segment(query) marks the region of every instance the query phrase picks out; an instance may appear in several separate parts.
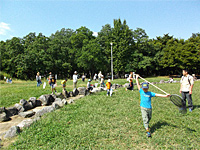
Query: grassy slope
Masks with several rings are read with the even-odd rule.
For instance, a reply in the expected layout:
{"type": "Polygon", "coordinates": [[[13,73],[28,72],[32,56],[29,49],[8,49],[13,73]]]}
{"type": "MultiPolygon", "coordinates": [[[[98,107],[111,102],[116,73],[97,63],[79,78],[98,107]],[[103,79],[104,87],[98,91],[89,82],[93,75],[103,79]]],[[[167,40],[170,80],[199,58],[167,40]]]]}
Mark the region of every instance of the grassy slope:
{"type": "MultiPolygon", "coordinates": [[[[35,123],[29,128],[25,129],[18,137],[16,142],[9,147],[9,149],[91,149],[160,149],[200,149],[200,125],[199,117],[200,113],[200,94],[197,87],[200,86],[199,80],[195,85],[193,93],[193,99],[195,107],[194,111],[185,115],[181,115],[176,107],[170,102],[168,98],[152,98],[153,112],[153,117],[150,123],[153,138],[149,139],[147,138],[144,130],[142,120],[139,104],[139,94],[138,90],[125,92],[124,88],[119,89],[114,93],[113,97],[107,97],[105,92],[103,92],[88,96],[76,101],[75,104],[68,105],[54,112],[47,114],[42,119],[35,123]]],[[[178,93],[180,84],[172,83],[174,84],[160,84],[158,86],[170,93],[178,93]]],[[[161,93],[154,88],[150,87],[150,91],[161,93]]]]}

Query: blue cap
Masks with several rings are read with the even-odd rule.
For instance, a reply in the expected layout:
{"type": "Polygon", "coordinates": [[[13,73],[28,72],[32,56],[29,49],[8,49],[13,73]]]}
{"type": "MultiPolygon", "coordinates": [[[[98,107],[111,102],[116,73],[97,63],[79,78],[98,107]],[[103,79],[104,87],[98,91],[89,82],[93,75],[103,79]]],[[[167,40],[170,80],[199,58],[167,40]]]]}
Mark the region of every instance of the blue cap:
{"type": "Polygon", "coordinates": [[[150,88],[149,87],[148,83],[144,82],[143,84],[142,82],[142,88],[146,89],[150,88]]]}

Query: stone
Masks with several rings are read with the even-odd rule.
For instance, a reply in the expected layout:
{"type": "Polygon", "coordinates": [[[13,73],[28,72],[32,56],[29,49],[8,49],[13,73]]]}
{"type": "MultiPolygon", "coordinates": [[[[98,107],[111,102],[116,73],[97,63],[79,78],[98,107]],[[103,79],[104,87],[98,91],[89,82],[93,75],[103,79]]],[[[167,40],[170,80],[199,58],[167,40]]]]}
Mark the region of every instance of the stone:
{"type": "Polygon", "coordinates": [[[29,102],[32,104],[33,108],[40,106],[42,106],[42,102],[39,100],[33,99],[29,99],[29,102]]]}
{"type": "Polygon", "coordinates": [[[69,93],[69,97],[73,97],[73,92],[71,90],[69,93]]]}
{"type": "MultiPolygon", "coordinates": [[[[62,107],[62,106],[61,107],[58,103],[60,102],[54,102],[52,105],[54,109],[58,109],[62,107]]],[[[62,102],[60,103],[62,104],[62,102]]]]}
{"type": "Polygon", "coordinates": [[[78,87],[79,95],[86,95],[86,87],[78,87]]]}
{"type": "Polygon", "coordinates": [[[28,118],[33,116],[34,114],[35,116],[35,112],[32,110],[30,111],[22,112],[21,111],[18,115],[24,118],[28,118]]]}
{"type": "Polygon", "coordinates": [[[18,109],[18,113],[25,111],[25,109],[23,108],[24,107],[19,104],[17,103],[13,106],[18,109]]]}
{"type": "Polygon", "coordinates": [[[4,138],[11,138],[15,136],[20,133],[20,128],[17,126],[12,126],[5,134],[4,138]]]}
{"type": "Polygon", "coordinates": [[[10,119],[8,115],[4,112],[1,112],[0,115],[0,122],[7,121],[10,119]]]}
{"type": "Polygon", "coordinates": [[[26,103],[25,104],[24,102],[23,107],[25,111],[30,110],[33,108],[32,104],[28,102],[26,103]]]}
{"type": "Polygon", "coordinates": [[[165,81],[164,80],[160,80],[159,84],[160,83],[164,83],[165,81]]]}
{"type": "Polygon", "coordinates": [[[123,87],[125,88],[129,87],[129,83],[125,83],[123,87]]]}
{"type": "Polygon", "coordinates": [[[69,101],[68,99],[68,104],[74,103],[74,102],[71,98],[69,101]]]}
{"type": "Polygon", "coordinates": [[[116,84],[113,84],[112,87],[114,89],[116,89],[116,84]]]}
{"type": "Polygon", "coordinates": [[[54,111],[54,107],[52,106],[47,106],[45,107],[37,112],[36,112],[35,116],[38,117],[40,117],[45,114],[50,112],[54,111]]]}
{"type": "Polygon", "coordinates": [[[39,99],[42,103],[42,105],[48,105],[52,104],[53,101],[54,103],[55,98],[51,95],[43,95],[39,97],[39,99]]]}
{"type": "Polygon", "coordinates": [[[62,96],[63,94],[64,98],[68,98],[69,97],[68,93],[64,88],[62,91],[62,96]]]}
{"type": "Polygon", "coordinates": [[[61,98],[61,99],[65,98],[63,94],[61,93],[56,93],[55,92],[56,98],[61,98]]]}
{"type": "Polygon", "coordinates": [[[61,98],[56,98],[54,102],[62,102],[61,98]]]}
{"type": "Polygon", "coordinates": [[[6,111],[5,107],[0,107],[0,113],[5,112],[6,111]]]}
{"type": "Polygon", "coordinates": [[[15,107],[10,107],[5,109],[7,110],[5,111],[8,116],[10,117],[18,114],[18,109],[15,107]]]}
{"type": "Polygon", "coordinates": [[[67,105],[68,103],[66,99],[63,99],[62,102],[64,105],[67,105]]]}
{"type": "Polygon", "coordinates": [[[35,101],[36,99],[36,97],[30,97],[28,101],[35,101]]]}
{"type": "Polygon", "coordinates": [[[73,90],[73,95],[74,97],[78,95],[79,93],[79,92],[75,87],[73,90]]]}
{"type": "Polygon", "coordinates": [[[17,125],[20,129],[27,127],[31,127],[30,126],[33,122],[33,120],[31,119],[26,119],[28,120],[24,120],[17,125]]]}
{"type": "Polygon", "coordinates": [[[19,103],[19,104],[23,105],[28,102],[24,99],[21,99],[19,103]]]}

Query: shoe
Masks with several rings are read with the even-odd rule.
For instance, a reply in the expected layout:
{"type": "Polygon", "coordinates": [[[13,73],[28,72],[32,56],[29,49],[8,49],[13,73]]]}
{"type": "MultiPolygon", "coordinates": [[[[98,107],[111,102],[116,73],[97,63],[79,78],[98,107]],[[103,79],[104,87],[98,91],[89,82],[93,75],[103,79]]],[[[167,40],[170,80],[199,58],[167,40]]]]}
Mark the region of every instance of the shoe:
{"type": "Polygon", "coordinates": [[[52,93],[53,95],[53,92],[52,93]]]}
{"type": "Polygon", "coordinates": [[[151,134],[149,130],[147,130],[146,134],[147,132],[147,137],[151,137],[151,134]]]}
{"type": "Polygon", "coordinates": [[[189,111],[192,112],[192,110],[193,109],[189,108],[189,111]]]}

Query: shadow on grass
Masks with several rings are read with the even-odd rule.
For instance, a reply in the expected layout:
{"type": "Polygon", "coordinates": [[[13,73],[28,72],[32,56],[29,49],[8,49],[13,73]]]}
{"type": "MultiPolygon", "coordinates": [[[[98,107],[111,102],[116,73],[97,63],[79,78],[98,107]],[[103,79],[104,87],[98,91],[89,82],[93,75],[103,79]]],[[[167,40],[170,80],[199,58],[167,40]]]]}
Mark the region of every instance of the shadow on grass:
{"type": "Polygon", "coordinates": [[[150,131],[151,129],[151,133],[156,132],[154,131],[158,129],[163,127],[161,126],[169,126],[177,128],[177,126],[172,124],[170,124],[164,121],[165,122],[158,121],[160,122],[155,123],[152,127],[151,125],[150,131]]]}
{"type": "MultiPolygon", "coordinates": [[[[181,128],[177,126],[166,122],[164,121],[165,122],[160,122],[160,121],[156,123],[150,128],[151,133],[153,133],[158,129],[163,127],[161,126],[169,126],[177,128],[181,128]]],[[[186,131],[191,132],[196,132],[196,130],[186,127],[185,126],[186,131]]]]}
{"type": "Polygon", "coordinates": [[[193,105],[194,109],[199,109],[200,107],[200,105],[193,105]]]}

